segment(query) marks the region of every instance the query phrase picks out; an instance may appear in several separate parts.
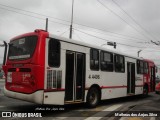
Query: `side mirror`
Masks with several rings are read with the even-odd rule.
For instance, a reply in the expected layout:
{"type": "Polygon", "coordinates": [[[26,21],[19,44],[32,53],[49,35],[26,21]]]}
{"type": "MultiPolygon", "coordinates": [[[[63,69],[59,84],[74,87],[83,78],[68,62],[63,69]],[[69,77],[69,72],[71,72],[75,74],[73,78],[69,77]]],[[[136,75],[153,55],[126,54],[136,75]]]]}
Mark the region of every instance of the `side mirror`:
{"type": "Polygon", "coordinates": [[[5,47],[4,53],[3,64],[4,65],[5,65],[7,52],[8,45],[7,42],[3,41],[4,44],[0,44],[0,47],[5,47]]]}

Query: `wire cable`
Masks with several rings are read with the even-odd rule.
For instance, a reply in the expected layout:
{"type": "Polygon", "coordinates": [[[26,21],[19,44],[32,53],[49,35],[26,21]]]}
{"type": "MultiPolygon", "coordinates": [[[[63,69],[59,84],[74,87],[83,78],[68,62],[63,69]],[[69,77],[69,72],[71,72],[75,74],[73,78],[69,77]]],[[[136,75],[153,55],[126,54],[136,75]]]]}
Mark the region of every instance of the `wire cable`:
{"type": "MultiPolygon", "coordinates": [[[[46,20],[46,18],[37,17],[35,16],[23,13],[12,10],[7,9],[5,8],[1,8],[0,6],[0,9],[3,9],[11,12],[15,12],[15,13],[27,16],[39,19],[44,20],[46,20]]],[[[48,21],[51,22],[63,25],[68,26],[70,25],[58,22],[51,20],[48,21]]]]}
{"type": "MultiPolygon", "coordinates": [[[[62,19],[50,16],[49,16],[42,14],[30,11],[21,9],[6,5],[2,4],[0,4],[0,6],[4,6],[5,7],[14,9],[26,12],[31,13],[42,16],[52,18],[66,22],[70,22],[69,21],[62,19]]],[[[121,34],[109,31],[107,31],[100,29],[96,28],[86,25],[78,23],[74,23],[74,24],[82,26],[89,28],[90,28],[102,31],[114,34],[127,37],[141,40],[142,39],[138,38],[131,36],[121,34]]],[[[30,15],[22,13],[20,13],[16,11],[11,10],[4,8],[0,8],[0,9],[4,9],[8,11],[16,12],[16,13],[25,15],[36,18],[45,20],[45,19],[38,17],[37,17],[30,15]]],[[[48,20],[55,23],[66,25],[69,26],[69,25],[62,23],[61,23],[54,21],[48,20]]]]}
{"type": "MultiPolygon", "coordinates": [[[[114,42],[107,39],[102,38],[91,34],[84,32],[74,28],[76,30],[87,35],[100,39],[108,42],[114,42]]],[[[117,44],[129,47],[141,48],[145,48],[147,47],[142,47],[134,46],[122,43],[116,42],[117,44]]]]}
{"type": "MultiPolygon", "coordinates": [[[[21,9],[6,5],[2,4],[0,4],[0,6],[4,6],[5,7],[14,9],[26,12],[38,15],[51,18],[59,20],[70,23],[69,21],[62,19],[51,16],[46,15],[34,12],[26,10],[21,9]]],[[[129,36],[117,33],[109,31],[107,31],[100,29],[96,28],[86,25],[78,23],[74,23],[74,24],[86,27],[98,30],[111,33],[114,34],[127,37],[138,39],[139,39],[141,38],[132,37],[134,36],[129,36]]],[[[5,10],[12,11],[10,10],[4,8],[5,10]]],[[[57,22],[58,24],[59,24],[59,22],[57,22]]],[[[65,25],[66,25],[68,24],[63,24],[65,25]]],[[[64,23],[60,23],[61,24],[62,24],[64,23]]],[[[15,12],[17,12],[16,10],[15,12]]],[[[51,21],[50,19],[49,21],[51,21]]],[[[53,22],[55,22],[54,20],[53,22]]],[[[27,15],[28,17],[28,14],[27,15]]]]}
{"type": "Polygon", "coordinates": [[[153,38],[156,39],[153,35],[152,35],[139,24],[136,20],[123,9],[122,8],[116,1],[112,0],[112,2],[118,6],[123,12],[135,22],[139,27],[153,38]]]}
{"type": "MultiPolygon", "coordinates": [[[[138,28],[136,28],[128,23],[128,22],[119,15],[112,10],[101,2],[100,0],[97,0],[101,5],[112,13],[116,16],[118,17],[128,25],[139,33],[141,32],[138,30],[136,29],[138,28]]],[[[149,38],[143,34],[142,34],[145,38],[149,39],[151,38],[149,38]]]]}
{"type": "MultiPolygon", "coordinates": [[[[30,11],[17,8],[11,6],[3,5],[5,4],[0,4],[0,6],[2,6],[10,8],[19,10],[30,13],[36,14],[42,16],[48,17],[63,21],[66,22],[70,22],[62,19],[61,19],[50,16],[48,16],[38,13],[30,11]]],[[[116,33],[115,32],[105,31],[101,29],[99,29],[89,26],[78,23],[73,23],[81,26],[83,26],[88,27],[93,29],[100,30],[106,32],[107,32],[118,35],[127,37],[140,40],[145,40],[143,39],[137,38],[132,36],[128,36],[116,33]]],[[[32,17],[39,19],[45,20],[45,18],[38,17],[31,15],[27,15],[29,14],[22,13],[12,10],[11,10],[4,8],[0,8],[0,9],[4,9],[8,11],[15,12],[19,14],[20,14],[32,17]]],[[[62,23],[54,21],[49,20],[49,22],[51,22],[64,25],[69,26],[69,25],[62,23]]],[[[122,39],[124,39],[123,37],[122,39]]]]}
{"type": "Polygon", "coordinates": [[[67,30],[60,34],[59,36],[63,36],[66,32],[70,30],[71,29],[67,29],[67,30]]]}
{"type": "Polygon", "coordinates": [[[21,8],[16,8],[11,6],[3,5],[5,4],[0,4],[0,6],[2,6],[14,9],[26,12],[38,15],[51,18],[55,19],[66,22],[70,22],[69,21],[62,19],[50,16],[38,13],[26,10],[20,9],[21,8]]]}
{"type": "MultiPolygon", "coordinates": [[[[126,39],[124,35],[124,37],[122,36],[117,36],[113,34],[114,35],[111,35],[104,33],[96,31],[90,30],[92,32],[105,35],[107,36],[116,37],[116,39],[123,39],[128,41],[132,41],[133,43],[133,39],[135,44],[135,42],[139,43],[143,43],[138,41],[141,40],[145,41],[145,39],[132,38],[128,37],[128,39],[126,35],[126,39]]],[[[149,43],[147,40],[145,43],[149,43]]],[[[79,30],[83,30],[81,29],[79,29],[78,27],[79,30]]],[[[76,28],[76,29],[77,29],[77,28],[76,28]]]]}

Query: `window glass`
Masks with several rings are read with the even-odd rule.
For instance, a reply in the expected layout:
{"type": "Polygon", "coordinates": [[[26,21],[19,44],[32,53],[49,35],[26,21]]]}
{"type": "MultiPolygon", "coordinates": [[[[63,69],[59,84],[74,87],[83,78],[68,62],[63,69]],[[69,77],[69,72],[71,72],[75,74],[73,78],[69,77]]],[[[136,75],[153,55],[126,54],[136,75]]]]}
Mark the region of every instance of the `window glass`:
{"type": "Polygon", "coordinates": [[[9,43],[9,50],[8,55],[10,60],[22,60],[31,58],[33,54],[37,44],[38,38],[38,36],[28,36],[14,40],[9,43]]]}
{"type": "Polygon", "coordinates": [[[125,72],[125,63],[124,56],[119,55],[115,55],[115,72],[125,72]]]}
{"type": "Polygon", "coordinates": [[[143,67],[143,63],[144,62],[140,61],[140,67],[144,68],[143,67]]]}
{"type": "Polygon", "coordinates": [[[123,64],[124,60],[125,59],[121,56],[118,58],[120,58],[119,63],[123,64]]]}
{"type": "Polygon", "coordinates": [[[106,53],[105,51],[104,56],[104,61],[111,62],[111,54],[110,53],[106,53]]]}
{"type": "Polygon", "coordinates": [[[98,60],[99,55],[99,51],[97,50],[93,50],[93,55],[92,53],[93,58],[91,59],[95,60],[98,60]]]}
{"type": "Polygon", "coordinates": [[[58,40],[54,39],[50,39],[49,41],[48,54],[49,54],[48,57],[48,62],[49,66],[54,67],[59,67],[60,65],[60,42],[58,40]]]}
{"type": "Polygon", "coordinates": [[[141,61],[137,60],[137,74],[140,74],[140,62],[141,61]]]}
{"type": "Polygon", "coordinates": [[[144,73],[147,74],[148,72],[148,63],[146,62],[144,62],[144,73]]]}
{"type": "Polygon", "coordinates": [[[101,51],[101,70],[104,71],[113,71],[113,54],[108,52],[101,51]]]}
{"type": "Polygon", "coordinates": [[[137,74],[143,74],[144,72],[144,62],[141,60],[137,60],[137,74]]]}
{"type": "Polygon", "coordinates": [[[140,61],[140,74],[143,74],[144,72],[144,65],[143,61],[140,61]]]}
{"type": "Polygon", "coordinates": [[[95,70],[99,70],[99,50],[95,49],[90,49],[90,69],[95,70]]]}

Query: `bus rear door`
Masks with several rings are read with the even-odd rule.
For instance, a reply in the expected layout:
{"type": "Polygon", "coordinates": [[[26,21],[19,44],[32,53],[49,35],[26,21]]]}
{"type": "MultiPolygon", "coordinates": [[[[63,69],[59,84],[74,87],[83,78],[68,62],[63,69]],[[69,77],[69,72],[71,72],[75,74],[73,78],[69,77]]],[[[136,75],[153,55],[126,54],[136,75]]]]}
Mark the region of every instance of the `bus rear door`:
{"type": "Polygon", "coordinates": [[[68,102],[80,102],[84,100],[85,81],[85,55],[86,54],[72,51],[66,51],[66,71],[65,88],[65,101],[68,102]]]}

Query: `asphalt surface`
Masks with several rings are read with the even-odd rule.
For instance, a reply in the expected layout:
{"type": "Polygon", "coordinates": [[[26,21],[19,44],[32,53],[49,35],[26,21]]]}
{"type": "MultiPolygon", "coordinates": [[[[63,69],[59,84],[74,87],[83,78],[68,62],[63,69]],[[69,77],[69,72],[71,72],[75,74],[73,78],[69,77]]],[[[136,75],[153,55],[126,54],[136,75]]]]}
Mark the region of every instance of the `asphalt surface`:
{"type": "Polygon", "coordinates": [[[40,105],[15,99],[4,96],[3,92],[4,80],[0,80],[0,119],[5,120],[14,120],[21,119],[26,120],[30,119],[37,120],[73,120],[84,120],[82,119],[91,120],[105,120],[107,119],[114,120],[159,120],[160,118],[160,95],[154,93],[150,93],[148,97],[137,96],[121,98],[102,101],[99,105],[95,108],[90,109],[86,107],[86,104],[78,104],[61,106],[47,105],[40,105]],[[8,111],[8,116],[10,113],[11,117],[7,117],[5,116],[8,111]]]}

